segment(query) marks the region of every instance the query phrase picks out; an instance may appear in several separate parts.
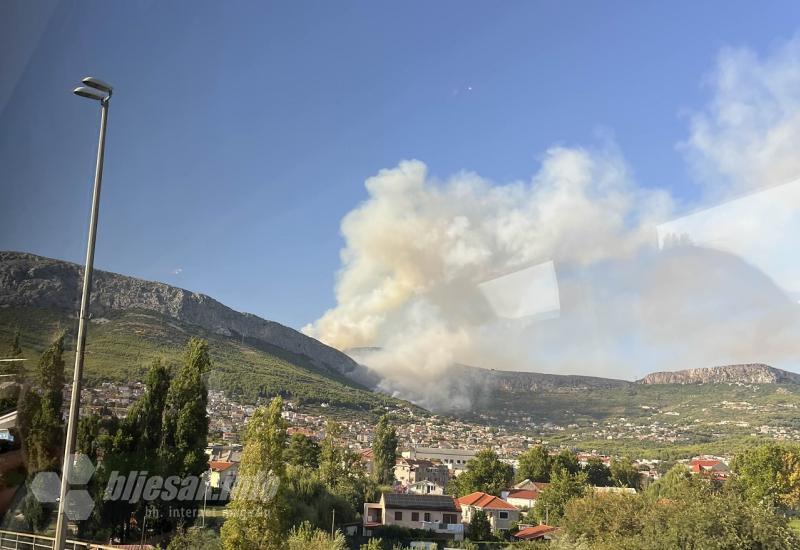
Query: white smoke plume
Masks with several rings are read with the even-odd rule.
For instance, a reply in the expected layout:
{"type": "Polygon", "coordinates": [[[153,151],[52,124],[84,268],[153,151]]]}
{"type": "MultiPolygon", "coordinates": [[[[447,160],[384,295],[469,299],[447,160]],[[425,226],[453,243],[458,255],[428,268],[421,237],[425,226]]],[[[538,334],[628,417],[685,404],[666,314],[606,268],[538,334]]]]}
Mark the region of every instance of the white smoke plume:
{"type": "Polygon", "coordinates": [[[696,171],[698,181],[710,188],[712,197],[727,196],[788,182],[800,177],[800,94],[800,35],[778,46],[770,55],[762,57],[748,48],[726,48],[720,53],[716,68],[707,80],[714,94],[706,109],[692,115],[690,136],[681,146],[696,171]]]}
{"type": "MultiPolygon", "coordinates": [[[[459,173],[442,182],[429,176],[424,162],[412,160],[382,171],[365,182],[369,198],[343,218],[342,233],[346,243],[336,287],[337,305],[303,330],[338,349],[371,348],[369,353],[350,352],[381,376],[383,389],[429,406],[468,407],[470,397],[448,369],[458,363],[498,369],[613,376],[631,379],[650,371],[761,361],[792,368],[800,358],[796,343],[800,328],[797,304],[769,276],[723,246],[679,246],[660,248],[656,226],[675,216],[677,208],[668,192],[645,188],[634,182],[622,154],[611,144],[598,149],[556,147],[546,152],[539,169],[530,180],[498,185],[472,173],[459,173]],[[488,299],[481,283],[548,261],[555,265],[559,310],[556,317],[538,321],[532,316],[508,320],[488,299]]],[[[800,87],[800,44],[794,39],[764,61],[745,50],[725,50],[714,75],[714,97],[706,110],[693,116],[689,138],[681,146],[714,198],[800,177],[800,87]]],[[[778,255],[800,243],[796,234],[780,242],[764,242],[778,255]]],[[[758,225],[757,220],[735,219],[729,236],[758,225]]],[[[800,220],[800,204],[793,204],[788,219],[800,220]]],[[[536,292],[519,298],[537,301],[536,292]]]]}

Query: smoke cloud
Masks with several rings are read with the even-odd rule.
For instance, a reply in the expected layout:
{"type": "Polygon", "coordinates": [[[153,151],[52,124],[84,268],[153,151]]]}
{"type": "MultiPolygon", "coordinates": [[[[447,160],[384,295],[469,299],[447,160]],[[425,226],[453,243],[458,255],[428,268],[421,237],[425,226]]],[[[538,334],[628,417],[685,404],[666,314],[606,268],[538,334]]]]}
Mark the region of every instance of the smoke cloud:
{"type": "MultiPolygon", "coordinates": [[[[339,349],[346,350],[380,376],[382,389],[432,408],[468,408],[473,395],[449,368],[459,363],[497,369],[634,378],[653,371],[761,361],[792,369],[800,358],[796,344],[800,331],[800,307],[770,269],[795,274],[796,259],[766,265],[747,256],[756,249],[761,257],[781,257],[798,248],[797,232],[783,234],[781,223],[796,226],[800,217],[800,183],[771,199],[761,193],[751,209],[742,204],[733,219],[718,215],[689,224],[669,223],[684,211],[667,191],[643,187],[633,180],[623,155],[612,143],[595,148],[552,148],[544,154],[539,170],[527,181],[496,184],[468,171],[441,181],[430,176],[423,161],[407,160],[366,180],[368,199],[344,217],[341,228],[346,244],[336,286],[337,305],[303,331],[339,349]],[[759,243],[757,231],[764,215],[769,216],[770,200],[780,200],[782,214],[759,243]],[[746,234],[751,248],[736,248],[746,234]],[[727,242],[706,236],[727,235],[727,242]]],[[[688,139],[679,146],[694,167],[710,201],[797,178],[800,169],[800,67],[800,42],[793,39],[764,60],[747,50],[724,50],[712,78],[713,98],[706,109],[693,115],[688,139]]]]}

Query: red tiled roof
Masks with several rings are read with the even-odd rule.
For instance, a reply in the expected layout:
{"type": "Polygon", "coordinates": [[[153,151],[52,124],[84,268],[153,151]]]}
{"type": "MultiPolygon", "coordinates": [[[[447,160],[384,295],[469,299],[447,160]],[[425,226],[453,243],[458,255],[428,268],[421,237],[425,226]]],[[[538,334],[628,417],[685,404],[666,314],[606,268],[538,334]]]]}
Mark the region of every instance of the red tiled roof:
{"type": "Polygon", "coordinates": [[[484,509],[518,510],[516,507],[495,496],[480,492],[475,492],[471,494],[460,498],[457,501],[459,505],[473,506],[477,508],[484,509]]]}
{"type": "Polygon", "coordinates": [[[208,463],[210,467],[213,471],[223,472],[236,464],[235,462],[221,461],[212,461],[208,463]]]}
{"type": "Polygon", "coordinates": [[[719,473],[720,471],[725,472],[728,468],[722,461],[709,459],[697,459],[690,462],[690,469],[697,474],[703,471],[713,470],[719,473]]]}
{"type": "Polygon", "coordinates": [[[537,526],[529,527],[523,529],[514,534],[513,536],[520,539],[528,540],[532,540],[543,537],[546,534],[557,530],[557,527],[554,527],[542,524],[537,526]]]}

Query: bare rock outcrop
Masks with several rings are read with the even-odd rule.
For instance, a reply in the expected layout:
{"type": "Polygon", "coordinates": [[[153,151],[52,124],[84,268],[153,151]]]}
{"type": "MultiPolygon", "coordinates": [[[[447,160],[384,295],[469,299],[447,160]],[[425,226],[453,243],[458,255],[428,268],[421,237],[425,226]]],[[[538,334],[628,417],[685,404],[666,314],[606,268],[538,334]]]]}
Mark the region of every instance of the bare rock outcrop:
{"type": "Polygon", "coordinates": [[[637,382],[643,384],[703,384],[726,383],[755,384],[766,384],[789,383],[800,384],[800,374],[778,369],[765,364],[756,363],[754,364],[743,364],[681,370],[669,372],[658,372],[649,374],[637,382]]]}

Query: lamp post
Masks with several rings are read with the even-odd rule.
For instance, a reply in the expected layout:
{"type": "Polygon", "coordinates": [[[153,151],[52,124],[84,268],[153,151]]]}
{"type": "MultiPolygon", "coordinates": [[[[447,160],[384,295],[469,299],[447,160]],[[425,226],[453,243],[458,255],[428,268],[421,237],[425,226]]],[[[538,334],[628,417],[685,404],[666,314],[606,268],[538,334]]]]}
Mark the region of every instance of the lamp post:
{"type": "Polygon", "coordinates": [[[80,399],[86,336],[86,328],[88,319],[96,235],[99,211],[99,204],[104,157],[105,139],[110,97],[112,93],[112,86],[92,77],[87,77],[81,80],[85,86],[76,87],[73,94],[100,102],[101,114],[99,141],[98,145],[88,240],[81,301],[72,390],[67,426],[55,538],[54,550],[65,550],[66,532],[68,519],[66,515],[66,499],[69,489],[69,482],[79,418],[80,399]]]}

